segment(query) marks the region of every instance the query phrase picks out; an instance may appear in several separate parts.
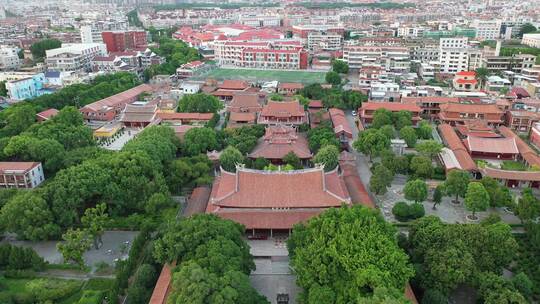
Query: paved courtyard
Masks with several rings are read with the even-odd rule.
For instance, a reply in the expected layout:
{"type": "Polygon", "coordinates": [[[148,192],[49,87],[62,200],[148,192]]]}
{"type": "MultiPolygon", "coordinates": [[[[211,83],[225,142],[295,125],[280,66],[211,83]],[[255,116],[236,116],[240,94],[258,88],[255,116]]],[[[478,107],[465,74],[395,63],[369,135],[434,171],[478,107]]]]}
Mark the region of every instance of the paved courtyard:
{"type": "MultiPolygon", "coordinates": [[[[138,233],[134,231],[106,231],[102,237],[103,244],[101,248],[96,251],[93,246],[84,256],[86,265],[92,266],[94,267],[97,263],[104,262],[113,266],[116,260],[126,258],[133,240],[138,233]]],[[[19,246],[31,247],[48,262],[54,264],[60,264],[64,262],[62,256],[56,248],[57,242],[53,241],[32,242],[28,241],[3,241],[19,246]]]]}
{"type": "MultiPolygon", "coordinates": [[[[463,202],[463,198],[460,198],[460,203],[456,204],[452,203],[453,197],[444,197],[441,204],[436,206],[436,210],[432,210],[433,204],[431,201],[423,202],[424,207],[427,215],[434,215],[439,217],[443,221],[449,223],[468,223],[472,222],[465,217],[472,213],[466,210],[463,202]]],[[[403,192],[404,184],[392,184],[387,193],[381,196],[377,196],[381,210],[387,220],[391,222],[397,222],[392,213],[392,209],[395,204],[400,201],[405,201],[403,192]]],[[[498,213],[504,222],[511,224],[519,224],[520,222],[518,217],[502,208],[490,208],[486,211],[476,213],[480,220],[488,216],[492,213],[498,213]]],[[[428,198],[432,198],[432,193],[429,193],[428,198]]]]}
{"type": "Polygon", "coordinates": [[[286,237],[279,237],[277,238],[270,238],[266,240],[247,240],[250,247],[250,251],[254,258],[256,269],[250,274],[250,281],[252,285],[259,293],[263,295],[273,304],[277,304],[277,293],[289,294],[289,303],[293,304],[297,302],[297,296],[301,289],[296,284],[296,277],[292,272],[289,266],[288,252],[286,246],[286,237]]]}
{"type": "Polygon", "coordinates": [[[134,128],[126,128],[125,132],[123,133],[117,138],[112,142],[109,144],[103,144],[102,147],[108,150],[118,151],[122,149],[125,144],[132,139],[139,133],[143,130],[142,129],[134,128]]]}

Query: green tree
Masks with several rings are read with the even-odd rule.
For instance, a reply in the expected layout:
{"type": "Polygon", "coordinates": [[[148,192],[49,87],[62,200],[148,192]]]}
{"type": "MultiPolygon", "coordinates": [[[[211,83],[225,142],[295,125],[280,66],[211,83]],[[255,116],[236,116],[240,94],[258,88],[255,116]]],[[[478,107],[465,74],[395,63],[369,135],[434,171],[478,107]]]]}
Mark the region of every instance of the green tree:
{"type": "Polygon", "coordinates": [[[393,179],[393,174],[389,169],[384,166],[379,164],[375,168],[373,173],[370,179],[370,190],[379,195],[383,194],[387,192],[387,187],[390,186],[393,179]]]}
{"type": "Polygon", "coordinates": [[[24,191],[16,193],[0,210],[0,224],[6,231],[16,233],[20,238],[35,241],[42,240],[46,240],[59,235],[60,229],[56,224],[52,213],[43,197],[36,191],[24,191]]]}
{"type": "Polygon", "coordinates": [[[271,163],[266,159],[262,157],[260,157],[256,159],[255,160],[253,163],[253,168],[258,170],[262,170],[263,169],[271,163]]]}
{"type": "Polygon", "coordinates": [[[537,31],[537,28],[533,25],[530,23],[526,23],[522,25],[520,30],[519,35],[521,37],[524,35],[522,34],[533,33],[537,31]]]}
{"type": "Polygon", "coordinates": [[[419,138],[424,139],[430,139],[432,136],[432,129],[428,121],[422,121],[418,124],[417,131],[419,138]]]}
{"type": "Polygon", "coordinates": [[[218,144],[216,135],[215,131],[209,128],[192,128],[185,133],[183,144],[183,149],[187,155],[193,156],[210,151],[218,149],[218,144]]]}
{"type": "Polygon", "coordinates": [[[443,145],[439,143],[434,140],[426,140],[416,145],[415,149],[423,155],[430,158],[433,162],[434,157],[438,155],[441,151],[443,147],[443,145]]]}
{"type": "Polygon", "coordinates": [[[382,133],[390,139],[390,140],[394,138],[395,130],[393,126],[391,125],[385,125],[378,129],[382,132],[382,133]]]}
{"type": "Polygon", "coordinates": [[[320,126],[309,130],[307,136],[308,134],[308,142],[310,150],[315,153],[322,147],[328,145],[333,145],[338,148],[340,145],[338,139],[337,139],[333,130],[331,127],[324,125],[325,126],[320,126]]]}
{"type": "Polygon", "coordinates": [[[46,54],[46,50],[54,49],[56,48],[60,48],[62,44],[60,40],[54,39],[44,39],[34,43],[30,46],[30,50],[34,59],[34,61],[42,61],[46,54]]]}
{"type": "Polygon", "coordinates": [[[378,129],[386,125],[392,125],[393,121],[392,112],[386,109],[382,108],[380,108],[375,111],[373,115],[373,119],[370,127],[378,129]]]}
{"type": "Polygon", "coordinates": [[[335,86],[340,85],[341,83],[341,78],[338,73],[337,73],[333,71],[329,71],[331,72],[327,72],[325,76],[325,80],[326,82],[335,86]]]}
{"type": "Polygon", "coordinates": [[[410,166],[410,170],[413,172],[414,176],[421,178],[429,178],[432,176],[433,172],[433,166],[431,161],[429,158],[422,156],[415,156],[411,159],[410,166]]]}
{"type": "Polygon", "coordinates": [[[540,201],[536,198],[532,192],[532,189],[528,188],[524,188],[522,191],[521,196],[515,209],[515,212],[522,222],[527,222],[535,219],[540,216],[540,201]]]}
{"type": "Polygon", "coordinates": [[[57,245],[58,250],[62,255],[65,261],[72,261],[81,266],[85,265],[84,264],[83,254],[90,248],[92,242],[89,235],[85,230],[77,229],[70,229],[62,235],[63,242],[59,242],[57,245]]]}
{"type": "Polygon", "coordinates": [[[452,170],[447,174],[447,178],[445,182],[447,195],[455,195],[455,202],[458,203],[459,201],[459,197],[464,197],[469,183],[470,177],[469,173],[467,171],[459,170],[452,170]]]}
{"type": "Polygon", "coordinates": [[[221,154],[219,159],[220,161],[220,165],[227,171],[232,172],[236,172],[236,165],[245,163],[245,159],[244,157],[239,150],[234,147],[230,146],[229,146],[224,150],[223,150],[221,154]]]}
{"type": "Polygon", "coordinates": [[[480,181],[488,193],[490,198],[490,206],[494,207],[498,207],[509,206],[512,204],[512,196],[510,192],[506,187],[502,186],[494,179],[485,175],[480,181]]]}
{"type": "Polygon", "coordinates": [[[475,213],[478,211],[482,211],[486,210],[489,206],[489,195],[482,184],[483,183],[477,182],[470,182],[467,188],[467,191],[465,197],[465,205],[468,210],[472,212],[472,217],[476,219],[475,213]]]}
{"type": "Polygon", "coordinates": [[[478,81],[480,85],[480,86],[482,89],[490,73],[488,69],[483,67],[479,68],[478,67],[475,71],[475,77],[478,81]]]}
{"type": "Polygon", "coordinates": [[[188,94],[183,96],[179,103],[178,108],[179,112],[202,113],[216,113],[223,108],[222,102],[214,96],[202,93],[195,94],[188,94]]]}
{"type": "Polygon", "coordinates": [[[287,153],[283,159],[283,162],[286,164],[293,166],[295,170],[302,169],[303,167],[300,158],[292,151],[288,153],[287,153]]]}
{"type": "MultiPolygon", "coordinates": [[[[348,208],[331,208],[317,217],[311,219],[306,225],[300,224],[295,226],[287,244],[291,259],[291,264],[297,275],[297,282],[305,291],[307,299],[314,298],[311,293],[321,294],[321,289],[326,290],[325,297],[332,297],[329,289],[335,293],[335,297],[344,303],[355,302],[359,299],[371,297],[370,291],[379,288],[385,288],[401,290],[413,275],[414,271],[408,263],[408,257],[397,245],[395,237],[395,231],[382,217],[378,211],[359,206],[355,206],[348,208]]],[[[322,299],[314,299],[318,304],[322,299]]]]}
{"type": "Polygon", "coordinates": [[[337,167],[338,163],[339,155],[339,150],[333,145],[326,145],[320,149],[314,157],[313,159],[313,163],[318,164],[324,164],[324,169],[325,171],[329,171],[333,170],[337,167]]]}
{"type": "Polygon", "coordinates": [[[81,222],[84,228],[87,232],[90,237],[92,237],[95,249],[99,249],[99,244],[103,243],[101,238],[104,232],[105,227],[104,227],[108,219],[108,215],[106,212],[106,204],[102,203],[97,205],[93,208],[89,208],[85,210],[84,214],[81,218],[81,222]]]}
{"type": "Polygon", "coordinates": [[[435,210],[436,210],[436,205],[440,204],[445,193],[446,189],[444,184],[439,184],[435,189],[433,195],[433,205],[432,209],[435,210]]]}
{"type": "Polygon", "coordinates": [[[409,126],[407,126],[402,128],[399,132],[401,138],[406,142],[407,146],[411,148],[415,147],[417,141],[417,137],[416,132],[413,127],[409,126]]]}
{"type": "Polygon", "coordinates": [[[418,179],[410,181],[406,183],[403,191],[407,200],[411,200],[417,202],[417,203],[425,201],[427,197],[428,192],[428,188],[426,182],[422,180],[418,179]]]}
{"type": "Polygon", "coordinates": [[[401,130],[404,127],[408,126],[412,126],[412,115],[410,111],[402,110],[403,111],[393,112],[392,115],[392,119],[395,126],[397,130],[401,130]]]}
{"type": "Polygon", "coordinates": [[[345,61],[339,60],[334,59],[333,61],[332,59],[332,70],[337,73],[342,74],[347,74],[349,70],[349,66],[348,65],[345,61]]]}
{"type": "Polygon", "coordinates": [[[8,94],[6,86],[6,81],[0,81],[0,96],[7,97],[8,94]]]}
{"type": "Polygon", "coordinates": [[[374,129],[368,129],[360,134],[358,139],[353,143],[353,148],[359,152],[363,153],[369,156],[371,161],[373,156],[378,156],[381,152],[390,149],[390,141],[387,136],[383,134],[380,130],[374,129]]]}
{"type": "Polygon", "coordinates": [[[512,284],[514,288],[520,292],[525,298],[529,298],[532,297],[534,284],[524,272],[520,272],[514,276],[511,281],[512,284]]]}

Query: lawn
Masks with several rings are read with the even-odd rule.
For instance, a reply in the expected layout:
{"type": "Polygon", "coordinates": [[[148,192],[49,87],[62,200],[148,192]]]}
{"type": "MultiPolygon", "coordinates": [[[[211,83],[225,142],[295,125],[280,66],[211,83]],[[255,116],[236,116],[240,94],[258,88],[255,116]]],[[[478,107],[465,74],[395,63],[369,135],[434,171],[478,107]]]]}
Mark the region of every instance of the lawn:
{"type": "Polygon", "coordinates": [[[217,68],[204,75],[204,78],[213,78],[218,80],[229,79],[235,79],[253,81],[272,81],[276,80],[280,82],[300,82],[308,84],[311,83],[325,83],[325,72],[293,71],[269,70],[243,69],[231,69],[217,68]]]}
{"type": "Polygon", "coordinates": [[[501,165],[501,169],[505,170],[520,171],[525,171],[527,170],[527,166],[520,162],[514,161],[505,160],[501,165]]]}
{"type": "MultiPolygon", "coordinates": [[[[48,282],[41,288],[46,288],[48,294],[50,293],[51,298],[55,298],[54,303],[63,304],[70,304],[77,303],[83,294],[84,292],[89,293],[105,292],[111,288],[114,280],[97,278],[91,279],[86,282],[74,280],[68,280],[48,278],[22,279],[16,279],[0,278],[0,302],[6,299],[27,300],[31,301],[32,297],[29,288],[29,283],[34,282],[37,280],[44,280],[48,282]]],[[[45,289],[37,292],[42,296],[47,297],[43,295],[45,289]]]]}

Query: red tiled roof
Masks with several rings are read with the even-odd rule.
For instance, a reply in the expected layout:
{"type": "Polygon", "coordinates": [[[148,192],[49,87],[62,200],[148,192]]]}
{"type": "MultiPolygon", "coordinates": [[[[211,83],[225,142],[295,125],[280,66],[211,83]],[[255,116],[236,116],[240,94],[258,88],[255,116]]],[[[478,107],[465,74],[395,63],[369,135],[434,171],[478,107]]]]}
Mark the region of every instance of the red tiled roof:
{"type": "Polygon", "coordinates": [[[163,267],[155,287],[154,288],[152,295],[150,299],[149,304],[165,304],[169,290],[172,274],[171,269],[175,263],[173,265],[165,264],[163,267]]]}
{"type": "Polygon", "coordinates": [[[496,104],[472,104],[450,103],[440,105],[441,112],[449,112],[470,113],[474,113],[495,114],[503,114],[503,111],[498,108],[496,104]]]}
{"type": "Polygon", "coordinates": [[[266,135],[262,138],[249,156],[251,158],[257,158],[262,157],[268,159],[283,159],[288,153],[292,152],[297,155],[301,159],[309,159],[313,156],[309,149],[307,138],[302,134],[296,133],[295,129],[291,127],[279,126],[271,126],[266,129],[266,135]]]}
{"type": "Polygon", "coordinates": [[[395,112],[404,110],[407,111],[416,112],[420,112],[421,110],[417,105],[408,103],[386,102],[367,102],[362,104],[362,106],[359,110],[359,111],[368,110],[372,110],[374,111],[381,108],[384,108],[390,111],[395,112]]]}
{"type": "Polygon", "coordinates": [[[533,149],[511,130],[505,126],[500,126],[498,130],[504,136],[510,138],[515,138],[515,141],[521,156],[530,166],[536,166],[540,167],[540,158],[533,149]]]}
{"type": "Polygon", "coordinates": [[[332,108],[328,110],[334,127],[334,132],[337,133],[343,132],[352,136],[352,130],[350,125],[345,116],[345,114],[343,110],[335,108],[332,108]]]}
{"type": "Polygon", "coordinates": [[[58,114],[59,111],[53,108],[40,112],[36,114],[36,115],[46,120],[58,114]]]}
{"type": "Polygon", "coordinates": [[[262,107],[259,103],[259,95],[257,94],[235,94],[232,100],[229,105],[229,108],[236,108],[240,109],[244,108],[247,109],[251,108],[252,109],[257,109],[259,112],[262,108],[262,107]]]}
{"type": "Polygon", "coordinates": [[[323,105],[322,100],[311,100],[309,103],[308,107],[311,108],[323,108],[323,105]]]}
{"type": "Polygon", "coordinates": [[[336,207],[341,206],[343,202],[350,202],[349,195],[342,180],[336,170],[325,173],[322,168],[317,168],[293,171],[263,171],[238,168],[236,173],[230,173],[222,170],[222,174],[217,184],[217,188],[208,205],[207,212],[227,207],[236,208],[313,208],[336,207]]]}
{"type": "Polygon", "coordinates": [[[443,123],[438,126],[441,136],[446,144],[450,150],[452,150],[456,158],[459,163],[461,168],[468,171],[476,169],[476,165],[460,139],[455,132],[451,126],[443,123]]]}
{"type": "Polygon", "coordinates": [[[256,120],[256,113],[252,112],[230,112],[229,121],[232,122],[242,121],[255,122],[256,120]]]}
{"type": "Polygon", "coordinates": [[[249,84],[247,82],[239,80],[224,80],[222,84],[218,87],[221,89],[230,90],[244,90],[248,88],[249,86],[249,84]]]}
{"type": "Polygon", "coordinates": [[[207,121],[211,120],[214,114],[212,113],[158,113],[157,116],[158,117],[165,121],[178,120],[190,120],[207,121]]]}
{"type": "Polygon", "coordinates": [[[24,171],[24,172],[28,171],[32,169],[40,164],[39,162],[0,162],[0,172],[9,171],[24,171]]]}
{"type": "Polygon", "coordinates": [[[490,153],[503,154],[518,154],[519,152],[516,143],[515,138],[503,138],[505,137],[493,138],[469,136],[464,142],[469,151],[474,152],[490,153]]]}
{"type": "Polygon", "coordinates": [[[196,187],[193,191],[187,203],[186,207],[184,211],[184,216],[188,217],[198,213],[204,213],[206,209],[209,198],[210,198],[211,190],[209,187],[196,187]]]}
{"type": "Polygon", "coordinates": [[[132,99],[141,94],[145,92],[151,92],[155,90],[151,85],[145,84],[140,85],[125,91],[84,106],[81,110],[89,109],[93,111],[99,111],[105,108],[115,107],[127,102],[128,100],[132,99]]]}
{"type": "Polygon", "coordinates": [[[458,76],[468,76],[475,77],[476,75],[475,71],[462,71],[455,74],[458,76]]]}
{"type": "Polygon", "coordinates": [[[216,214],[222,218],[232,220],[245,226],[246,229],[291,229],[295,224],[308,221],[311,218],[316,216],[325,210],[321,208],[322,209],[308,210],[299,210],[277,211],[265,210],[267,211],[255,210],[232,211],[226,210],[221,210],[216,214]]]}
{"type": "Polygon", "coordinates": [[[306,115],[303,108],[298,101],[282,102],[273,101],[269,101],[267,105],[263,107],[261,114],[262,116],[281,117],[285,117],[302,116],[306,115]]]}
{"type": "Polygon", "coordinates": [[[487,167],[480,169],[482,174],[497,179],[509,180],[526,181],[540,181],[540,171],[519,171],[501,170],[487,167]]]}

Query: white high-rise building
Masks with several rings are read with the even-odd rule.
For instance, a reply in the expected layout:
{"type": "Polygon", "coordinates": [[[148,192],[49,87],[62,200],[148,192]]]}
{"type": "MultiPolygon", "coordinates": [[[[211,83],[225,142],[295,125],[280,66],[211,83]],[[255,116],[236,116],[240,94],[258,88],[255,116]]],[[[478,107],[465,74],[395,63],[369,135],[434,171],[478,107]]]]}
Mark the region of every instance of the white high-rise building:
{"type": "Polygon", "coordinates": [[[19,68],[21,64],[21,61],[18,56],[18,48],[8,47],[1,47],[0,50],[0,70],[15,70],[19,68]]]}
{"type": "Polygon", "coordinates": [[[99,56],[106,56],[107,53],[105,44],[99,43],[83,43],[79,44],[62,44],[62,47],[56,49],[46,50],[46,63],[49,70],[64,72],[67,71],[91,71],[94,57],[99,56]]]}
{"type": "Polygon", "coordinates": [[[501,34],[501,30],[502,22],[499,20],[474,20],[473,26],[476,30],[476,38],[480,40],[495,40],[500,38],[501,34]]]}
{"type": "Polygon", "coordinates": [[[440,41],[439,46],[441,49],[444,48],[463,48],[468,47],[468,37],[454,37],[452,38],[441,38],[440,41]]]}
{"type": "Polygon", "coordinates": [[[84,25],[80,27],[81,42],[84,43],[102,43],[103,41],[101,34],[101,32],[90,25],[84,25]]]}

